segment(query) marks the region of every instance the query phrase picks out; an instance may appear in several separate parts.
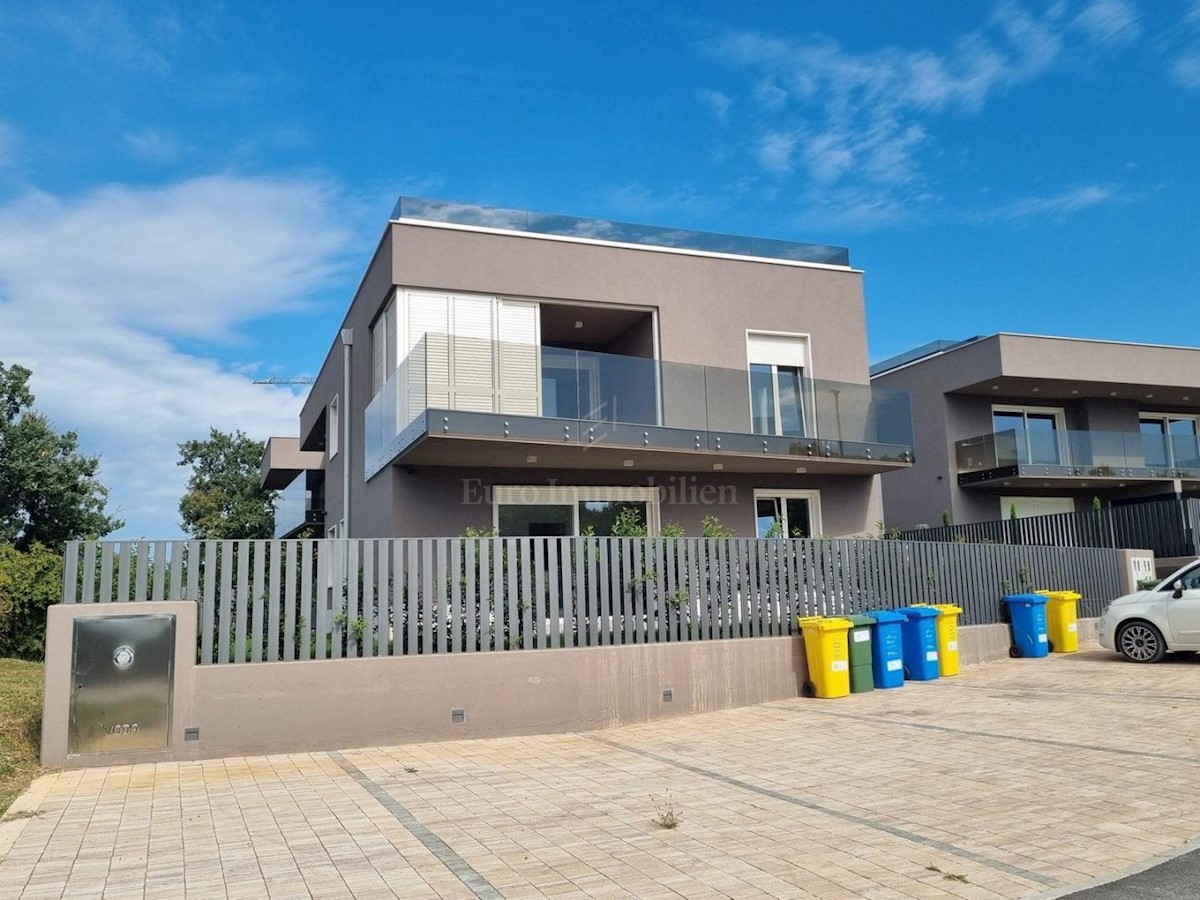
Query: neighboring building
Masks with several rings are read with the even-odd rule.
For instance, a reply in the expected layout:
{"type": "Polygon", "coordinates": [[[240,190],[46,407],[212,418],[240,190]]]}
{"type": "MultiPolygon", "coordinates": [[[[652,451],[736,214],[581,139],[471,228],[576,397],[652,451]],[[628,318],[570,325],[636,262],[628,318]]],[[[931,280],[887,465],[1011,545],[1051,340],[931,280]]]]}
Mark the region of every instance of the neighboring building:
{"type": "Polygon", "coordinates": [[[349,464],[349,536],[455,536],[469,527],[517,536],[607,534],[617,514],[636,517],[653,534],[670,522],[698,537],[704,516],[712,515],[744,537],[782,528],[790,535],[873,533],[883,514],[877,475],[911,466],[911,419],[906,395],[869,385],[861,271],[851,268],[844,249],[400,198],[341,327],[350,332],[350,389],[347,401],[342,339],[336,339],[300,415],[300,439],[271,439],[263,463],[264,485],[286,489],[277,530],[283,536],[324,516],[324,534],[343,535],[343,466],[349,464]],[[300,452],[321,463],[301,468],[300,452]]]}
{"type": "Polygon", "coordinates": [[[937,341],[872,366],[872,385],[911,392],[916,438],[916,466],[884,478],[885,519],[888,527],[939,526],[945,513],[956,525],[1008,518],[1015,507],[1018,517],[1088,510],[1098,497],[1102,503],[1123,504],[1153,497],[1192,495],[1200,486],[1200,454],[1197,443],[1197,422],[1200,415],[1200,349],[1001,333],[957,342],[937,341]]]}

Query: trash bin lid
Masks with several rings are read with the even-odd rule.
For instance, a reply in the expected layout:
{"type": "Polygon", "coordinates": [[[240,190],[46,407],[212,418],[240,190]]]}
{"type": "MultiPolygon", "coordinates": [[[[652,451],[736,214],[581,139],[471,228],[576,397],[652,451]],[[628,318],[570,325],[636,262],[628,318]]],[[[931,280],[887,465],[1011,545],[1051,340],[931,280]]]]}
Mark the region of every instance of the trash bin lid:
{"type": "Polygon", "coordinates": [[[847,615],[843,617],[855,627],[868,626],[875,624],[875,619],[870,615],[864,615],[856,614],[854,615],[847,615]]]}
{"type": "Polygon", "coordinates": [[[960,615],[963,613],[963,609],[953,604],[932,604],[931,607],[939,611],[940,615],[960,615]]]}
{"type": "Polygon", "coordinates": [[[1078,601],[1083,599],[1081,594],[1075,591],[1067,590],[1054,591],[1046,590],[1040,590],[1036,593],[1046,596],[1049,600],[1062,602],[1073,601],[1078,601]]]}
{"type": "MultiPolygon", "coordinates": [[[[918,618],[933,618],[939,616],[939,612],[935,607],[914,605],[912,606],[898,608],[896,612],[903,614],[909,619],[918,618]]],[[[1046,598],[1042,598],[1043,602],[1046,598]]]]}
{"type": "Polygon", "coordinates": [[[876,623],[881,624],[898,623],[907,621],[907,616],[900,612],[892,610],[874,610],[867,613],[876,623]]]}
{"type": "Polygon", "coordinates": [[[837,617],[801,617],[797,620],[802,629],[808,629],[816,631],[845,631],[850,629],[852,624],[848,619],[837,617]]]}
{"type": "Polygon", "coordinates": [[[1044,605],[1049,598],[1047,596],[1035,593],[1026,593],[1004,596],[1003,601],[1009,603],[1028,603],[1044,605]]]}

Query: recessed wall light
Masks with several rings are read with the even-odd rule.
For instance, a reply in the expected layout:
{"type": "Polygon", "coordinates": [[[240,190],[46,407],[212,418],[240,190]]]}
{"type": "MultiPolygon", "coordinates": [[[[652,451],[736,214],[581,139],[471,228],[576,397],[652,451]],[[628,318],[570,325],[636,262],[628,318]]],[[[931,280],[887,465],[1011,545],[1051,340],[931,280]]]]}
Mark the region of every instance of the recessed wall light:
{"type": "Polygon", "coordinates": [[[1037,393],[1040,392],[1040,387],[1035,386],[1031,389],[1033,393],[1037,393]]]}
{"type": "Polygon", "coordinates": [[[535,455],[529,455],[525,458],[527,463],[535,463],[538,461],[538,457],[535,455]]]}
{"type": "Polygon", "coordinates": [[[574,329],[582,329],[584,326],[584,322],[581,320],[575,320],[574,323],[574,329]]]}
{"type": "Polygon", "coordinates": [[[1153,399],[1154,395],[1155,394],[1149,393],[1145,395],[1146,399],[1153,399]]]}
{"type": "Polygon", "coordinates": [[[1110,392],[1109,395],[1111,397],[1117,397],[1117,392],[1113,391],[1114,392],[1110,392]]]}
{"type": "Polygon", "coordinates": [[[999,385],[994,385],[990,388],[994,391],[998,391],[999,389],[999,385]]]}
{"type": "Polygon", "coordinates": [[[1072,395],[1077,395],[1079,394],[1079,390],[1077,389],[1072,389],[1071,392],[1072,395]]]}
{"type": "Polygon", "coordinates": [[[623,460],[623,467],[632,467],[634,464],[634,460],[630,459],[625,459],[627,460],[623,460]]]}
{"type": "Polygon", "coordinates": [[[796,467],[795,471],[797,475],[798,474],[804,474],[808,471],[806,467],[796,467]]]}
{"type": "Polygon", "coordinates": [[[711,468],[715,471],[720,471],[724,469],[723,463],[713,463],[711,468]]]}

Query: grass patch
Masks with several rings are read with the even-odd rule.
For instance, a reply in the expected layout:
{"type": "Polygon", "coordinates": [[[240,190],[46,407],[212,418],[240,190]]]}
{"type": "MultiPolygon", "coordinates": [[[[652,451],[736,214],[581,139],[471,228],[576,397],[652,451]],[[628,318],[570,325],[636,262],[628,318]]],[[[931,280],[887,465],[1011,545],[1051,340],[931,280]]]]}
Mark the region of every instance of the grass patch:
{"type": "Polygon", "coordinates": [[[42,699],[43,695],[43,664],[10,659],[0,659],[0,816],[5,813],[10,805],[42,771],[39,762],[42,699]]]}

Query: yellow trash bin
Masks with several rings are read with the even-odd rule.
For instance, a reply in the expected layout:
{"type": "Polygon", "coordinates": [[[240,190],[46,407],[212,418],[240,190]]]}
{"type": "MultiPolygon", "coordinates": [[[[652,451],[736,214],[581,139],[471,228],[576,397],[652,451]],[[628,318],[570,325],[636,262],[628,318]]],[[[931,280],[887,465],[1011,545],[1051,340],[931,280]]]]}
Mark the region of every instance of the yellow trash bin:
{"type": "Polygon", "coordinates": [[[952,604],[911,604],[915,606],[926,606],[938,610],[939,614],[936,623],[939,670],[942,677],[957,675],[960,671],[960,661],[957,628],[958,618],[963,612],[962,608],[952,604]]]}
{"type": "Polygon", "coordinates": [[[1056,591],[1040,590],[1036,592],[1047,597],[1046,611],[1047,629],[1051,652],[1064,653],[1078,652],[1079,647],[1077,602],[1082,599],[1082,595],[1074,591],[1056,591]]]}
{"type": "Polygon", "coordinates": [[[824,698],[837,698],[849,695],[850,689],[848,642],[848,631],[853,626],[849,620],[841,618],[811,617],[799,617],[798,622],[803,634],[808,668],[808,680],[803,687],[805,696],[824,698]]]}

